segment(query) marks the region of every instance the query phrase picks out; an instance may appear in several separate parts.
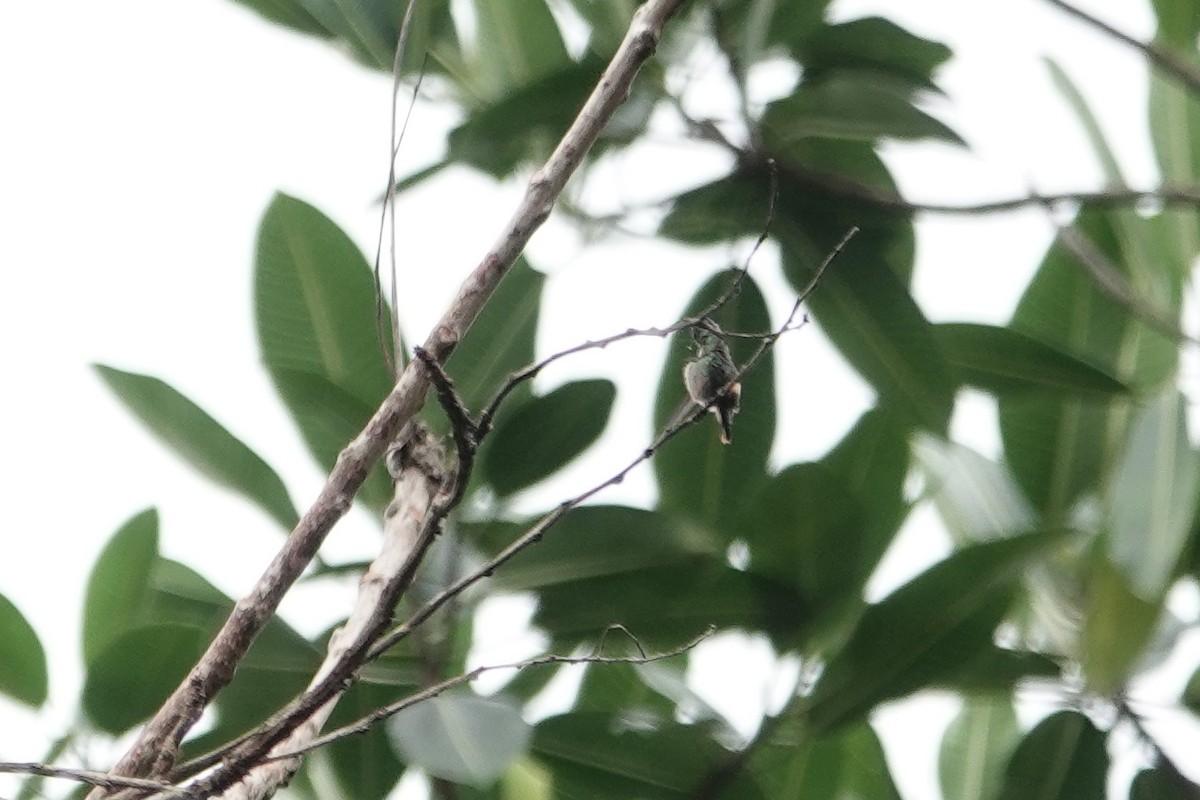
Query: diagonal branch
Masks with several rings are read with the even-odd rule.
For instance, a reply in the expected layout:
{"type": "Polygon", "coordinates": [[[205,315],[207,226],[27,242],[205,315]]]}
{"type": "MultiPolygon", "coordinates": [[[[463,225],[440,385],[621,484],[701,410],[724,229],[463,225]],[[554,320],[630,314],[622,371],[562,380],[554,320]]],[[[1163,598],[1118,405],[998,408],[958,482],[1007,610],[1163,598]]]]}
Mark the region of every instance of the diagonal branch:
{"type": "MultiPolygon", "coordinates": [[[[177,758],[179,744],[215,696],[230,680],[254,639],[274,613],[280,601],[317,552],[326,535],[350,507],[355,494],[400,428],[422,407],[430,382],[424,366],[409,362],[396,385],[362,432],[342,451],[322,490],[257,583],[235,609],[198,663],[144,729],[110,774],[129,777],[163,776],[169,773],[177,758]]],[[[450,306],[427,339],[423,348],[444,363],[536,230],[548,216],[559,194],[620,104],[624,101],[641,66],[654,52],[664,26],[686,0],[650,0],[636,11],[630,28],[595,89],[546,163],[532,176],[524,196],[495,243],[463,283],[450,306]]]]}
{"type": "Polygon", "coordinates": [[[1139,51],[1156,66],[1183,82],[1195,95],[1200,95],[1200,71],[1172,51],[1159,45],[1140,41],[1118,30],[1093,15],[1062,0],[1045,0],[1050,4],[1094,27],[1109,36],[1139,51]]]}

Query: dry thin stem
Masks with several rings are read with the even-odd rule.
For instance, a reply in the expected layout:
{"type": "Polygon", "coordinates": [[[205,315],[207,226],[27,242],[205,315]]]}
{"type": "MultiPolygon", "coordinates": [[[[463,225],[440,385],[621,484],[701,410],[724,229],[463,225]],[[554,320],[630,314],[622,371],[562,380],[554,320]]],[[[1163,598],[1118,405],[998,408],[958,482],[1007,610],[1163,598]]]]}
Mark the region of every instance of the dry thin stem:
{"type": "Polygon", "coordinates": [[[662,338],[678,331],[695,325],[724,306],[740,292],[753,259],[770,234],[770,228],[774,218],[778,194],[778,175],[774,160],[769,158],[768,163],[770,177],[767,214],[762,229],[729,287],[711,304],[699,314],[683,318],[665,327],[630,328],[620,333],[599,339],[588,341],[552,354],[509,375],[506,381],[481,413],[478,428],[480,438],[489,432],[499,407],[520,384],[535,377],[549,365],[565,357],[589,350],[605,348],[614,343],[636,337],[655,337],[662,338]]]}
{"type": "MultiPolygon", "coordinates": [[[[526,548],[538,541],[571,510],[610,486],[620,484],[634,468],[653,457],[662,446],[685,428],[698,422],[708,411],[710,404],[696,407],[660,432],[653,442],[623,468],[604,481],[561,503],[524,533],[473,572],[464,576],[434,596],[407,620],[378,641],[371,650],[370,658],[375,658],[411,633],[448,602],[479,581],[493,574],[495,570],[526,548]]],[[[817,287],[825,272],[859,229],[853,226],[819,265],[806,289],[799,295],[783,324],[776,330],[761,335],[762,342],[757,350],[741,367],[730,383],[736,383],[749,370],[753,368],[762,357],[786,331],[794,329],[792,325],[801,306],[817,287]]]]}
{"type": "Polygon", "coordinates": [[[1193,342],[1197,341],[1186,334],[1172,315],[1139,295],[1119,268],[1076,225],[1060,227],[1057,234],[1058,241],[1074,256],[1074,260],[1096,288],[1126,310],[1155,330],[1179,342],[1193,342]]]}
{"type": "MultiPolygon", "coordinates": [[[[401,374],[397,384],[360,434],[341,453],[322,490],[258,582],[238,604],[201,659],[149,723],[110,774],[121,776],[161,776],[169,773],[177,758],[179,744],[220,689],[227,685],[252,642],[274,613],[281,599],[309,563],[333,525],[349,510],[354,496],[388,444],[422,406],[430,382],[425,368],[409,363],[401,374]]],[[[519,205],[491,248],[464,282],[450,306],[423,345],[439,362],[446,359],[463,336],[535,231],[548,216],[559,194],[627,93],[641,66],[654,53],[663,28],[685,0],[651,0],[637,9],[628,32],[595,89],[545,165],[534,174],[519,205]]]]}
{"type": "Polygon", "coordinates": [[[1139,51],[1158,67],[1178,79],[1188,87],[1193,94],[1200,95],[1200,72],[1185,60],[1173,52],[1156,44],[1142,42],[1120,31],[1087,12],[1061,0],[1047,0],[1048,3],[1070,14],[1096,28],[1107,35],[1139,51]]]}
{"type": "Polygon", "coordinates": [[[160,793],[164,797],[178,797],[184,794],[183,790],[162,782],[144,779],[112,776],[102,772],[55,766],[31,762],[0,762],[0,773],[29,775],[68,780],[112,790],[129,788],[160,793]]]}
{"type": "Polygon", "coordinates": [[[582,656],[573,656],[549,654],[522,661],[506,664],[481,666],[459,675],[442,681],[410,696],[380,708],[352,723],[330,732],[311,742],[300,750],[280,754],[270,758],[287,758],[294,757],[353,735],[365,733],[378,723],[412,706],[438,696],[449,690],[472,682],[485,673],[501,670],[520,670],[549,665],[580,664],[645,664],[675,657],[691,650],[715,633],[715,626],[710,626],[701,633],[686,643],[670,650],[658,653],[647,654],[635,637],[630,636],[639,651],[639,655],[621,656],[603,656],[597,652],[582,656]]]}

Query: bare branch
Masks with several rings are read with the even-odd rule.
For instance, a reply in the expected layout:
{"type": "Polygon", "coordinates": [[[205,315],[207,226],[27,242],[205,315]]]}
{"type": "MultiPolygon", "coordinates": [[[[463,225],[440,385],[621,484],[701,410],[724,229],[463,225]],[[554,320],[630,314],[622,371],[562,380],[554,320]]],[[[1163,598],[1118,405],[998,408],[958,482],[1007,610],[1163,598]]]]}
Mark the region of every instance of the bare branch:
{"type": "MultiPolygon", "coordinates": [[[[651,444],[623,468],[604,481],[561,503],[520,536],[473,572],[464,576],[434,596],[407,620],[395,628],[373,646],[370,657],[376,658],[396,643],[409,635],[448,602],[479,581],[492,575],[494,571],[523,550],[538,541],[571,510],[610,486],[620,484],[633,469],[653,457],[662,446],[683,430],[701,419],[721,393],[716,393],[713,400],[706,406],[697,406],[661,431],[651,444]]],[[[825,272],[859,229],[853,226],[819,265],[810,283],[798,297],[784,323],[773,332],[760,335],[762,341],[759,347],[738,371],[730,384],[738,382],[746,372],[752,369],[783,333],[793,329],[792,324],[802,304],[815,290],[825,272]]],[[[686,326],[678,323],[676,330],[686,326]]]]}
{"type": "Polygon", "coordinates": [[[580,656],[572,656],[549,654],[523,661],[506,664],[481,666],[463,674],[444,680],[417,693],[378,709],[357,721],[330,732],[306,745],[303,749],[278,755],[270,758],[291,758],[353,735],[365,733],[381,721],[419,703],[436,697],[451,689],[472,682],[485,673],[501,670],[520,670],[554,664],[645,664],[675,657],[691,650],[715,633],[715,626],[710,626],[685,644],[659,653],[646,654],[634,636],[630,635],[638,648],[640,654],[627,656],[604,656],[597,653],[580,656]]]}
{"type": "MultiPolygon", "coordinates": [[[[301,574],[335,523],[349,510],[354,496],[393,437],[422,406],[430,382],[425,368],[408,364],[395,387],[361,433],[341,453],[321,492],[255,586],[241,601],[194,668],[143,730],[110,774],[124,776],[161,776],[169,773],[177,758],[179,744],[220,689],[227,685],[255,637],[273,614],[284,594],[301,574]]],[[[548,216],[559,194],[627,93],[642,64],[654,53],[664,25],[686,0],[651,0],[638,8],[628,32],[588,100],[544,166],[535,172],[521,201],[493,246],[464,282],[450,306],[427,339],[423,347],[442,362],[454,349],[535,231],[548,216]]]]}
{"type": "Polygon", "coordinates": [[[184,791],[172,785],[152,780],[112,776],[100,772],[29,762],[0,762],[0,773],[21,774],[68,780],[112,790],[127,788],[157,792],[166,797],[178,797],[183,795],[184,791]]]}
{"type": "Polygon", "coordinates": [[[1179,342],[1196,342],[1182,330],[1177,320],[1170,314],[1139,295],[1118,267],[1076,226],[1060,226],[1056,238],[1073,257],[1075,262],[1096,287],[1100,291],[1153,329],[1179,342]]]}
{"type": "Polygon", "coordinates": [[[1138,737],[1148,745],[1154,753],[1156,765],[1163,770],[1164,774],[1181,797],[1200,800],[1200,786],[1189,779],[1163,749],[1156,739],[1145,726],[1142,716],[1131,708],[1129,697],[1119,696],[1114,702],[1120,719],[1127,721],[1133,728],[1138,737]]]}
{"type": "Polygon", "coordinates": [[[1156,66],[1173,76],[1188,87],[1193,94],[1200,95],[1200,72],[1184,59],[1168,49],[1155,44],[1142,42],[1116,29],[1085,11],[1061,0],[1045,0],[1050,4],[1083,21],[1111,37],[1139,51],[1156,66]]]}
{"type": "Polygon", "coordinates": [[[796,165],[780,163],[778,169],[794,185],[813,187],[826,194],[881,210],[899,213],[925,213],[972,216],[1017,211],[1027,208],[1055,208],[1061,206],[1077,206],[1118,208],[1145,203],[1200,207],[1200,185],[1165,185],[1149,189],[1116,188],[1097,191],[1078,191],[1042,194],[1038,193],[973,203],[944,203],[908,200],[898,195],[834,174],[796,165]]]}

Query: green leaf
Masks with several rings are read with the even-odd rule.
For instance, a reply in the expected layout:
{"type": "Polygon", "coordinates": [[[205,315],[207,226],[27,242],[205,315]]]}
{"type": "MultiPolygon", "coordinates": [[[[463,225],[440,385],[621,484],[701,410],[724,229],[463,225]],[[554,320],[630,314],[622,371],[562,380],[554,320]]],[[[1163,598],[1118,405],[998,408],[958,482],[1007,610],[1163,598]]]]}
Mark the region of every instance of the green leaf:
{"type": "Polygon", "coordinates": [[[376,323],[376,294],[370,267],[358,248],[338,226],[309,204],[279,193],[268,208],[260,226],[255,267],[255,301],[257,330],[263,359],[270,372],[307,373],[320,376],[373,410],[387,394],[393,384],[380,347],[391,348],[390,336],[385,335],[382,345],[376,323]]]}
{"type": "Polygon", "coordinates": [[[669,212],[660,224],[659,235],[690,244],[707,245],[720,243],[761,232],[766,224],[768,199],[770,195],[768,174],[735,173],[682,194],[674,199],[669,212]]]}
{"type": "Polygon", "coordinates": [[[557,71],[570,61],[557,25],[544,0],[508,0],[498,3],[487,0],[475,0],[474,5],[478,35],[474,44],[470,81],[484,97],[496,97],[557,71]]]}
{"type": "Polygon", "coordinates": [[[398,714],[386,723],[389,736],[408,762],[419,766],[432,775],[482,788],[496,781],[514,761],[524,754],[529,743],[531,730],[521,717],[519,709],[500,698],[485,698],[466,693],[449,693],[414,705],[398,714]]]}
{"type": "MultiPolygon", "coordinates": [[[[858,800],[900,800],[885,759],[883,749],[875,732],[868,724],[862,723],[812,741],[808,741],[799,720],[785,719],[777,726],[764,746],[760,746],[751,756],[749,769],[768,796],[776,798],[854,798],[858,800]]],[[[723,797],[733,799],[734,795],[726,793],[723,797]]]]}
{"type": "Polygon", "coordinates": [[[1003,466],[985,458],[969,448],[928,435],[918,435],[914,442],[913,452],[928,480],[928,492],[956,543],[964,544],[991,540],[1030,530],[1037,525],[1037,518],[1007,470],[1003,466]]]}
{"type": "Polygon", "coordinates": [[[852,69],[863,69],[876,71],[911,82],[916,87],[937,91],[932,79],[934,70],[948,60],[953,53],[946,45],[916,36],[888,19],[877,17],[868,17],[845,22],[824,25],[816,29],[795,51],[807,75],[819,77],[825,72],[852,69]]]}
{"type": "Polygon", "coordinates": [[[998,395],[1017,395],[1040,392],[1106,396],[1126,394],[1130,391],[1128,386],[1110,374],[1066,352],[1009,328],[963,323],[942,323],[934,326],[935,336],[950,365],[963,382],[998,395]]]}
{"type": "Polygon", "coordinates": [[[208,642],[208,634],[201,628],[170,623],[162,623],[141,626],[126,630],[110,642],[88,663],[86,679],[82,694],[82,706],[89,719],[103,730],[114,734],[123,732],[152,714],[176,687],[203,652],[208,642]]]}
{"type": "Polygon", "coordinates": [[[1159,601],[1174,580],[1177,566],[1187,546],[1195,515],[1200,484],[1200,464],[1190,445],[1185,418],[1184,398],[1173,388],[1149,400],[1145,407],[1135,413],[1125,451],[1118,460],[1109,500],[1110,549],[1114,563],[1121,568],[1134,592],[1145,600],[1159,601]]]}
{"type": "Polygon", "coordinates": [[[1062,540],[1060,535],[1034,533],[967,547],[954,553],[865,611],[844,647],[832,657],[805,704],[809,727],[816,735],[861,718],[880,702],[907,694],[955,674],[959,667],[990,648],[993,632],[1010,606],[1013,586],[1027,560],[1062,540]]]}
{"type": "Polygon", "coordinates": [[[946,125],[918,108],[911,98],[911,85],[885,72],[869,69],[827,71],[815,80],[804,82],[787,97],[769,104],[762,120],[762,125],[772,130],[772,139],[786,146],[797,139],[816,137],[870,141],[885,139],[908,140],[938,140],[965,146],[961,137],[946,125]]]}
{"type": "Polygon", "coordinates": [[[155,509],[147,509],[128,520],[113,536],[99,555],[88,580],[83,611],[82,646],[85,663],[90,663],[120,635],[137,621],[148,597],[151,571],[158,556],[158,517],[155,509]]]}
{"type": "Polygon", "coordinates": [[[839,477],[844,489],[851,494],[860,523],[856,537],[860,563],[864,576],[873,571],[895,536],[908,510],[908,505],[904,498],[904,486],[909,470],[909,445],[907,432],[894,416],[877,407],[865,413],[837,446],[830,451],[820,463],[839,477]]]}
{"type": "Polygon", "coordinates": [[[306,9],[304,0],[235,0],[240,4],[252,9],[269,21],[301,32],[311,34],[325,39],[331,35],[306,9]]]}
{"type": "MultiPolygon", "coordinates": [[[[332,470],[340,451],[364,429],[376,409],[320,374],[280,369],[271,371],[278,391],[291,413],[310,451],[325,470],[332,470]]],[[[392,484],[383,464],[373,467],[358,496],[371,508],[382,510],[393,496],[392,484]]]]}
{"type": "Polygon", "coordinates": [[[1181,696],[1181,702],[1195,713],[1200,714],[1200,667],[1193,672],[1185,687],[1181,696]]]}
{"type": "Polygon", "coordinates": [[[97,372],[125,405],[167,446],[216,483],[239,493],[257,505],[287,530],[291,530],[298,520],[298,514],[280,477],[263,459],[192,401],[166,383],[153,377],[121,371],[104,365],[94,365],[97,372]]]}
{"type": "Polygon", "coordinates": [[[1042,721],[1023,738],[1008,764],[997,800],[1104,800],[1108,761],[1104,736],[1085,715],[1072,711],[1060,711],[1042,721]]]}
{"type": "MultiPolygon", "coordinates": [[[[715,420],[706,418],[680,433],[654,456],[653,465],[660,490],[662,509],[678,513],[731,541],[741,533],[740,512],[766,475],[767,461],[775,434],[774,360],[769,352],[742,379],[741,410],[734,419],[731,445],[720,443],[715,420]]],[[[692,353],[690,331],[682,331],[672,339],[658,388],[654,412],[655,428],[661,430],[674,420],[688,404],[681,369],[692,353]]],[[[752,278],[747,277],[739,293],[716,314],[716,321],[725,330],[744,332],[769,331],[771,324],[763,296],[752,278]]],[[[730,269],[711,278],[690,301],[684,314],[694,315],[706,308],[727,289],[735,273],[730,269]]],[[[744,364],[758,344],[746,339],[730,339],[729,344],[735,363],[744,364]]]]}
{"type": "MultiPolygon", "coordinates": [[[[341,40],[351,55],[371,68],[392,72],[394,53],[406,4],[383,0],[356,0],[352,2],[337,0],[301,0],[304,7],[327,31],[341,40]]],[[[422,69],[436,71],[443,67],[447,57],[458,50],[453,23],[450,17],[449,0],[431,0],[418,4],[413,18],[410,36],[401,71],[409,76],[422,69]]]]}
{"type": "Polygon", "coordinates": [[[722,0],[715,4],[714,11],[719,11],[719,16],[714,14],[714,32],[721,47],[729,59],[742,65],[743,70],[785,48],[794,54],[814,29],[821,25],[830,0],[809,0],[805,2],[777,2],[773,0],[722,0]]]}
{"type": "MultiPolygon", "coordinates": [[[[382,800],[390,794],[401,777],[404,767],[391,745],[385,727],[378,724],[364,734],[344,738],[331,744],[325,750],[339,787],[346,797],[356,800],[382,800]]],[[[326,726],[330,730],[357,721],[379,708],[400,698],[405,693],[396,687],[373,685],[359,682],[352,687],[339,700],[326,726]]]]}
{"type": "MultiPolygon", "coordinates": [[[[469,164],[498,179],[509,175],[525,164],[540,163],[548,157],[593,89],[607,62],[606,54],[586,56],[580,63],[567,61],[557,70],[527,84],[520,85],[491,101],[474,108],[465,120],[448,134],[448,158],[469,164]]],[[[656,70],[651,69],[639,76],[628,97],[609,121],[588,157],[595,157],[614,145],[628,143],[642,133],[661,93],[661,80],[655,80],[656,70]]]]}
{"type": "Polygon", "coordinates": [[[480,464],[484,476],[500,495],[508,495],[530,486],[555,473],[585,450],[598,439],[606,426],[615,396],[615,386],[608,380],[585,380],[565,384],[543,396],[531,398],[510,415],[502,417],[481,453],[480,464]]]}
{"type": "Polygon", "coordinates": [[[874,554],[865,554],[859,532],[863,524],[862,515],[853,495],[845,489],[840,477],[821,464],[795,464],[771,479],[748,507],[743,522],[744,535],[750,547],[751,563],[756,570],[777,578],[796,588],[810,607],[813,615],[836,614],[845,610],[847,605],[858,606],[863,583],[869,575],[874,554]]]}
{"type": "MultiPolygon", "coordinates": [[[[557,797],[585,797],[597,800],[673,800],[694,797],[704,776],[731,755],[698,726],[688,726],[652,717],[627,718],[623,716],[598,713],[573,713],[544,719],[535,728],[532,744],[533,753],[552,773],[557,797]]],[[[753,800],[764,796],[744,775],[734,779],[732,796],[753,800]]]]}
{"type": "MultiPolygon", "coordinates": [[[[467,408],[476,413],[498,390],[509,374],[531,363],[534,357],[534,347],[544,276],[530,267],[522,256],[508,272],[463,339],[456,347],[447,362],[447,370],[467,408]]],[[[511,403],[528,396],[530,391],[526,382],[511,394],[507,402],[511,403]]]]}
{"type": "MultiPolygon", "coordinates": [[[[931,326],[895,272],[868,252],[857,252],[857,236],[827,272],[808,302],[824,331],[850,364],[877,390],[882,406],[934,432],[944,432],[952,410],[955,387],[931,326]]],[[[794,286],[806,286],[815,264],[804,259],[792,241],[782,242],[785,271],[794,286]]]]}
{"type": "Polygon", "coordinates": [[[1200,7],[1185,0],[1152,0],[1151,5],[1158,22],[1158,26],[1156,38],[1170,46],[1180,49],[1189,54],[1194,54],[1197,44],[1197,37],[1200,33],[1200,7]]]}
{"type": "Polygon", "coordinates": [[[1130,788],[1129,800],[1194,800],[1196,795],[1195,786],[1184,777],[1174,774],[1164,766],[1161,765],[1141,770],[1134,778],[1130,788]]]}
{"type": "Polygon", "coordinates": [[[1156,602],[1143,599],[1133,591],[1122,571],[1111,563],[1102,553],[1096,557],[1087,587],[1087,605],[1080,646],[1082,651],[1080,661],[1090,689],[1101,695],[1109,694],[1122,687],[1152,636],[1161,611],[1161,597],[1156,602]]]}
{"type": "Polygon", "coordinates": [[[944,734],[939,757],[939,773],[943,799],[948,800],[992,800],[996,794],[1007,763],[1021,736],[1011,698],[1007,695],[970,697],[965,700],[963,708],[951,723],[944,734]]]}
{"type": "MultiPolygon", "coordinates": [[[[1102,476],[1115,459],[1123,440],[1127,416],[1123,405],[1092,398],[999,397],[1001,432],[1008,464],[1031,503],[1051,522],[1063,521],[1072,505],[1084,492],[1095,492],[1102,476]]],[[[1076,268],[1069,253],[1059,244],[1053,245],[1020,302],[1011,324],[1014,329],[1067,351],[1137,387],[1156,385],[1173,372],[1176,355],[1176,344],[1132,322],[1127,312],[1100,291],[1076,268]]],[[[1101,213],[1083,212],[1076,225],[1104,254],[1119,256],[1118,234],[1109,218],[1101,213]]]]}
{"type": "Polygon", "coordinates": [[[564,647],[585,642],[594,642],[611,624],[620,622],[647,647],[674,647],[696,636],[708,626],[766,633],[780,649],[794,648],[803,640],[813,620],[803,598],[794,589],[768,576],[736,570],[726,565],[723,559],[696,555],[689,559],[630,572],[600,576],[544,587],[533,623],[548,633],[556,644],[564,647]]]}
{"type": "MultiPolygon", "coordinates": [[[[657,512],[618,506],[584,506],[569,513],[533,547],[526,548],[497,571],[496,578],[508,590],[520,591],[576,582],[587,578],[636,572],[647,568],[684,562],[699,553],[711,552],[698,533],[679,518],[657,512]]],[[[459,529],[488,555],[495,555],[535,522],[523,523],[498,522],[478,523],[459,523],[459,529]]]]}
{"type": "Polygon", "coordinates": [[[0,693],[34,707],[40,707],[48,697],[48,678],[45,652],[35,631],[20,612],[4,595],[0,595],[0,693]]]}

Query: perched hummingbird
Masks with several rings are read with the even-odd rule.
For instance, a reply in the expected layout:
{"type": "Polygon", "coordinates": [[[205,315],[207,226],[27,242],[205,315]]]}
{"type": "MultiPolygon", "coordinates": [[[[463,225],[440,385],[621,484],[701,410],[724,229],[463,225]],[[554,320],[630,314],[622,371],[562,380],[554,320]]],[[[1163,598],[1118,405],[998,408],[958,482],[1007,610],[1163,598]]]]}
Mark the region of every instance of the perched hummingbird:
{"type": "Polygon", "coordinates": [[[692,329],[693,340],[697,351],[696,357],[686,363],[683,371],[685,384],[690,398],[695,403],[703,406],[711,404],[710,409],[716,416],[721,430],[720,439],[723,444],[730,444],[732,417],[739,410],[741,386],[739,382],[732,382],[736,376],[737,369],[719,327],[712,320],[704,319],[700,324],[692,329]]]}

